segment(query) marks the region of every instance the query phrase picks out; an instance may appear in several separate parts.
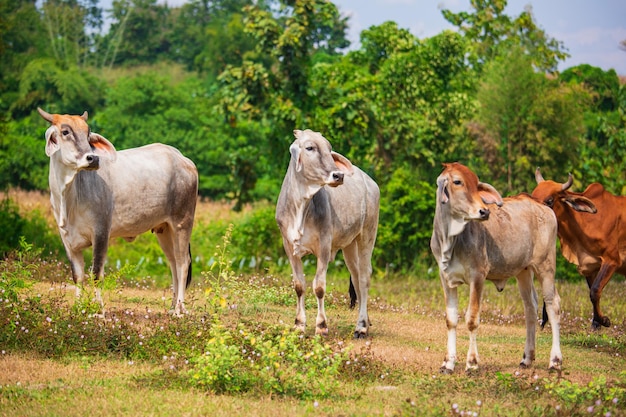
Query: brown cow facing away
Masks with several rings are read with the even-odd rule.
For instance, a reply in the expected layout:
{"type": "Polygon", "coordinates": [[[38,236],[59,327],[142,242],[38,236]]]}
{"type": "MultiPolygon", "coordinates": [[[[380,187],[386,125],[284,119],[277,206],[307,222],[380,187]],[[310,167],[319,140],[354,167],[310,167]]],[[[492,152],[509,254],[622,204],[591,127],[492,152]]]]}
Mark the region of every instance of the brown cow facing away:
{"type": "Polygon", "coordinates": [[[431,244],[432,252],[438,263],[446,306],[446,320],[448,331],[447,353],[440,370],[445,373],[453,372],[457,360],[456,341],[456,329],[458,321],[458,285],[469,284],[469,304],[465,316],[469,332],[469,347],[466,362],[466,370],[477,369],[479,360],[476,341],[482,293],[486,280],[492,281],[499,291],[503,290],[507,280],[515,275],[524,305],[527,332],[523,358],[519,366],[525,367],[530,366],[535,358],[537,313],[538,301],[532,279],[535,274],[541,284],[545,305],[552,332],[552,343],[549,365],[549,369],[560,369],[562,361],[560,346],[560,300],[555,284],[557,222],[553,212],[524,193],[503,199],[493,186],[479,181],[478,177],[467,167],[458,163],[448,163],[437,179],[436,205],[431,244]]]}
{"type": "Polygon", "coordinates": [[[558,232],[563,256],[578,267],[578,271],[585,277],[590,291],[590,298],[593,305],[592,328],[598,329],[602,326],[609,327],[611,323],[609,318],[601,313],[600,302],[602,291],[615,272],[626,276],[626,197],[610,194],[600,183],[591,183],[582,194],[568,191],[574,181],[570,173],[567,183],[562,184],[549,180],[544,180],[538,167],[535,173],[537,185],[531,194],[534,198],[553,209],[558,221],[558,232]]]}
{"type": "Polygon", "coordinates": [[[295,328],[304,332],[306,323],[304,297],[306,284],[301,257],[311,253],[317,258],[316,273],[312,285],[317,299],[318,309],[315,332],[325,336],[328,332],[328,323],[324,307],[327,265],[335,256],[338,250],[342,250],[346,265],[351,275],[351,283],[355,289],[358,306],[358,316],[354,336],[358,338],[367,336],[370,323],[367,310],[368,293],[372,271],[371,258],[377,232],[380,194],[377,184],[368,176],[346,158],[332,150],[329,141],[319,133],[308,130],[294,130],[295,139],[289,149],[291,156],[278,199],[275,217],[282,235],[283,245],[292,267],[293,283],[297,298],[295,328]]]}

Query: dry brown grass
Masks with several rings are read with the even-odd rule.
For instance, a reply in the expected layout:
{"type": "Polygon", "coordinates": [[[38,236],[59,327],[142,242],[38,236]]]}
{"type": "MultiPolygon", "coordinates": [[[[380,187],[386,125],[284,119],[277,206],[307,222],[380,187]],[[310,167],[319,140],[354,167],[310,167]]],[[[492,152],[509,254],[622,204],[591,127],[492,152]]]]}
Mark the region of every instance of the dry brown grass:
{"type": "Polygon", "coordinates": [[[12,188],[7,191],[7,195],[18,205],[19,211],[22,216],[34,211],[38,211],[46,220],[49,226],[56,229],[56,225],[52,211],[49,194],[39,191],[27,191],[25,190],[12,188]]]}

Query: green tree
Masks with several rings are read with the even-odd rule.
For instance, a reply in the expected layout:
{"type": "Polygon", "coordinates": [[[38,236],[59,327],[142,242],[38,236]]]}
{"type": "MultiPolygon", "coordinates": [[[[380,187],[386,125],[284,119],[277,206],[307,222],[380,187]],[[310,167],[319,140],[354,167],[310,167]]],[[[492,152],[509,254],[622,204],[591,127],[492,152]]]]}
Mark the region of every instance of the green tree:
{"type": "Polygon", "coordinates": [[[3,62],[0,66],[0,113],[6,114],[17,99],[19,82],[20,77],[25,66],[32,60],[45,54],[45,37],[39,14],[37,10],[35,0],[0,0],[0,62],[3,62]]]}
{"type": "Polygon", "coordinates": [[[103,24],[102,11],[97,5],[99,0],[45,0],[42,5],[42,20],[47,34],[48,50],[52,57],[68,66],[73,65],[84,66],[91,63],[91,57],[94,56],[95,39],[103,24]]]}
{"type": "Polygon", "coordinates": [[[52,58],[40,58],[32,61],[25,67],[21,75],[19,85],[19,95],[11,108],[16,112],[28,114],[37,106],[41,106],[50,112],[81,114],[86,110],[97,109],[103,104],[104,94],[104,82],[95,75],[87,68],[81,68],[73,64],[68,64],[52,58]]]}
{"type": "Polygon", "coordinates": [[[619,78],[614,70],[603,71],[599,68],[584,64],[564,70],[559,79],[568,86],[583,86],[591,95],[592,99],[583,111],[586,134],[579,147],[580,163],[574,167],[573,172],[575,178],[579,184],[585,186],[592,182],[599,182],[603,184],[613,193],[626,195],[626,178],[623,174],[626,170],[626,117],[626,87],[619,82],[619,78]]]}
{"type": "Polygon", "coordinates": [[[576,165],[578,156],[576,150],[583,133],[582,109],[586,95],[582,89],[569,87],[534,71],[532,58],[523,51],[521,47],[517,47],[493,60],[486,66],[478,92],[479,110],[476,116],[477,125],[473,125],[473,132],[484,152],[485,161],[491,172],[492,184],[506,195],[534,189],[533,174],[536,167],[571,167],[576,165]]]}
{"type": "Polygon", "coordinates": [[[216,1],[200,0],[193,0],[172,11],[171,57],[174,61],[182,63],[189,70],[194,70],[208,74],[213,80],[225,69],[226,65],[241,65],[244,56],[255,48],[254,42],[244,31],[244,27],[242,10],[244,6],[253,4],[251,0],[220,0],[216,1]]]}
{"type": "Polygon", "coordinates": [[[499,50],[505,50],[516,46],[520,47],[532,57],[533,63],[540,70],[552,72],[556,71],[558,62],[564,60],[569,56],[566,52],[563,43],[549,36],[535,23],[530,5],[517,18],[512,18],[503,12],[507,5],[507,0],[470,0],[472,12],[464,12],[454,13],[446,8],[442,12],[444,18],[459,29],[464,36],[474,47],[470,59],[473,64],[479,68],[499,54],[499,50]]]}
{"type": "Polygon", "coordinates": [[[277,70],[272,74],[280,85],[279,93],[285,100],[292,101],[296,107],[305,111],[309,109],[311,103],[308,99],[308,88],[309,74],[315,54],[338,55],[340,49],[349,46],[344,34],[347,28],[346,18],[340,17],[337,7],[333,3],[323,0],[280,0],[277,13],[255,5],[246,7],[246,30],[256,39],[259,52],[274,58],[277,70]]]}
{"type": "Polygon", "coordinates": [[[588,88],[593,95],[593,104],[596,109],[589,109],[597,112],[609,112],[616,111],[619,106],[619,97],[620,81],[614,69],[604,71],[600,68],[592,66],[588,64],[582,64],[564,70],[560,75],[560,80],[566,83],[571,83],[582,84],[588,88]]]}
{"type": "Polygon", "coordinates": [[[5,129],[0,136],[0,191],[13,187],[17,187],[28,190],[48,190],[48,170],[49,160],[45,153],[45,143],[44,134],[47,127],[36,111],[34,115],[18,120],[11,120],[4,125],[5,129]]]}
{"type": "Polygon", "coordinates": [[[167,4],[163,5],[157,4],[157,0],[114,0],[112,6],[112,22],[109,32],[103,41],[103,47],[106,51],[105,56],[105,62],[110,66],[114,64],[134,65],[143,64],[151,64],[169,57],[171,44],[170,39],[172,23],[170,17],[171,11],[167,4]]]}

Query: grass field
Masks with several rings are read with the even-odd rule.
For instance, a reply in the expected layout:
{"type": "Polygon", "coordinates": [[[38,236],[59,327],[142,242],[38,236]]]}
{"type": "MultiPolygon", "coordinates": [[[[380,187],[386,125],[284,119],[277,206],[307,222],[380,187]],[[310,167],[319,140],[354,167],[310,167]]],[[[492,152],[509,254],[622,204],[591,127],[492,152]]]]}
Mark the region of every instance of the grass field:
{"type": "MultiPolygon", "coordinates": [[[[295,313],[295,298],[288,274],[236,274],[224,263],[212,270],[197,271],[187,296],[189,314],[179,319],[168,314],[172,295],[155,278],[113,274],[104,284],[105,318],[93,317],[94,305],[89,295],[77,300],[66,275],[65,258],[56,262],[44,261],[26,250],[2,261],[0,288],[0,416],[108,416],[115,415],[166,416],[244,415],[257,416],[428,416],[451,415],[508,416],[626,416],[626,306],[623,302],[626,284],[621,278],[609,283],[602,297],[604,312],[612,319],[612,327],[595,332],[590,330],[591,306],[585,281],[557,283],[562,300],[561,343],[564,360],[562,373],[548,372],[551,329],[538,330],[536,362],[530,369],[519,369],[525,334],[522,303],[513,279],[501,294],[490,284],[485,289],[478,343],[481,362],[479,372],[465,373],[463,359],[468,347],[468,333],[461,319],[458,338],[459,362],[453,375],[439,374],[446,343],[443,297],[439,282],[414,276],[374,278],[370,294],[370,336],[364,340],[351,339],[357,313],[348,308],[347,273],[329,277],[327,303],[330,335],[322,340],[313,335],[316,306],[311,290],[307,295],[307,329],[304,338],[293,338],[291,328],[295,313]]],[[[467,288],[461,288],[461,316],[467,303],[467,288]]]]}

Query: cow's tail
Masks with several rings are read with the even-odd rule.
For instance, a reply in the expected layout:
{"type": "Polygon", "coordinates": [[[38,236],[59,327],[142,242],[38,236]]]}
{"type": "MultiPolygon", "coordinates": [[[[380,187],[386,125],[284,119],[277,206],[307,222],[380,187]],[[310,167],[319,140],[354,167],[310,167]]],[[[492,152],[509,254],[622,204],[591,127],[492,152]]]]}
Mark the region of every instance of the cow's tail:
{"type": "Polygon", "coordinates": [[[543,305],[542,318],[541,327],[542,329],[546,326],[545,325],[549,320],[545,301],[544,301],[543,305]]]}
{"type": "Polygon", "coordinates": [[[188,288],[191,283],[192,279],[192,263],[191,248],[189,243],[189,251],[190,261],[188,267],[188,271],[186,284],[186,288],[188,288]]]}
{"type": "Polygon", "coordinates": [[[356,305],[357,297],[357,295],[352,281],[352,277],[350,275],[349,284],[350,306],[350,309],[354,309],[356,305]]]}

